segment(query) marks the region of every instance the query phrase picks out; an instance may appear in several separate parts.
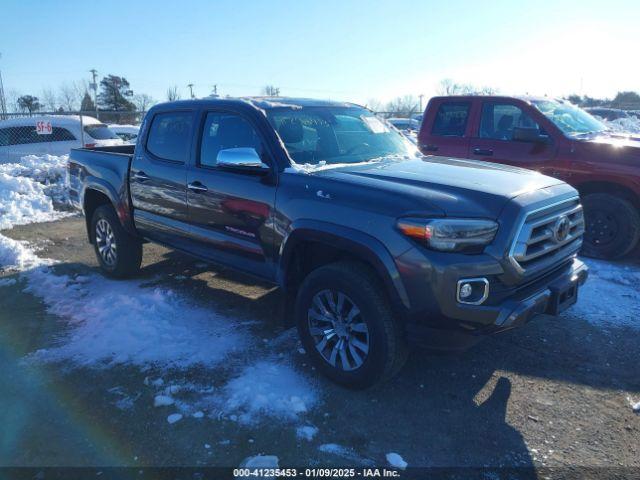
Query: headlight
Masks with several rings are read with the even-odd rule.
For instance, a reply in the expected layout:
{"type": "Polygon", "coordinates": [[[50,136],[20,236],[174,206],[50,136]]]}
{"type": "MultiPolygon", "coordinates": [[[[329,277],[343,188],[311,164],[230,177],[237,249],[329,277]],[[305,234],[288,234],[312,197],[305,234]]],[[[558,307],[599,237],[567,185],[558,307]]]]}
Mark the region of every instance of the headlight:
{"type": "Polygon", "coordinates": [[[397,223],[398,228],[407,236],[425,242],[427,246],[435,250],[451,252],[456,251],[471,251],[476,252],[491,242],[494,238],[498,229],[498,224],[492,220],[474,219],[458,219],[454,218],[432,219],[400,218],[397,223]]]}

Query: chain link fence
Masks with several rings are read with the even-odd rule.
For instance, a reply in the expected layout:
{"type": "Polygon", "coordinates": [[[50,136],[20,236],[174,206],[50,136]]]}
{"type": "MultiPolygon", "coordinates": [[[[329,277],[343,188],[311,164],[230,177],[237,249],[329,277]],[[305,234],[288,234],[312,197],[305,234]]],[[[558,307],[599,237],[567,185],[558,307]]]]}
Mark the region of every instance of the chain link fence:
{"type": "Polygon", "coordinates": [[[138,128],[146,112],[112,111],[72,112],[6,113],[0,121],[0,163],[19,162],[22,157],[28,155],[66,155],[73,148],[115,145],[125,143],[135,143],[138,128]]]}

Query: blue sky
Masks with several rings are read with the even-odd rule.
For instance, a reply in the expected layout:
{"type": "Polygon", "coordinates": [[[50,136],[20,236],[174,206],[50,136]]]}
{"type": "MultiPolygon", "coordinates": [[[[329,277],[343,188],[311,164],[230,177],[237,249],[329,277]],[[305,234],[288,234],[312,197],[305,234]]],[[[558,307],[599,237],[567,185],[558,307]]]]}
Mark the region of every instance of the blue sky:
{"type": "Polygon", "coordinates": [[[216,83],[221,94],[256,95],[266,83],[280,86],[281,94],[351,100],[363,103],[374,97],[383,100],[407,94],[432,96],[442,78],[480,85],[490,85],[505,93],[562,95],[575,92],[599,96],[613,96],[617,90],[640,90],[640,63],[638,59],[640,12],[639,1],[486,1],[332,1],[164,1],[68,1],[3,0],[0,33],[0,65],[6,90],[39,95],[44,87],[58,88],[61,84],[90,78],[89,69],[96,68],[101,76],[110,73],[126,76],[135,92],[151,94],[156,100],[164,100],[167,88],[176,84],[185,98],[192,82],[197,96],[207,95],[216,83]]]}

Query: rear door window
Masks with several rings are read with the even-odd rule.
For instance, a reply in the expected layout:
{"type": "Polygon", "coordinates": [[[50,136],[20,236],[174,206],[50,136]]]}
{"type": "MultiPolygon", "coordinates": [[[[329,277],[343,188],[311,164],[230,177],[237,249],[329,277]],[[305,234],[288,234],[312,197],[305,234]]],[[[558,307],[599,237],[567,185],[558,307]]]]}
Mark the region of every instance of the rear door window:
{"type": "Polygon", "coordinates": [[[151,154],[161,159],[177,162],[184,163],[189,155],[193,120],[193,114],[190,112],[170,112],[156,114],[153,119],[149,131],[146,147],[151,154]]]}
{"type": "Polygon", "coordinates": [[[60,127],[52,127],[52,132],[50,136],[49,141],[53,142],[72,141],[76,140],[75,136],[68,130],[64,128],[60,127]]]}
{"type": "Polygon", "coordinates": [[[465,134],[470,108],[470,102],[447,102],[441,104],[437,111],[432,130],[432,135],[445,136],[461,137],[465,134]]]}
{"type": "Polygon", "coordinates": [[[103,124],[92,124],[84,127],[84,132],[94,139],[98,140],[115,139],[120,139],[107,125],[103,124]]]}
{"type": "Polygon", "coordinates": [[[485,138],[509,141],[513,139],[513,131],[514,127],[520,127],[536,129],[541,132],[539,125],[526,113],[520,108],[514,105],[508,104],[501,104],[485,102],[483,105],[479,131],[480,138],[485,138]]]}

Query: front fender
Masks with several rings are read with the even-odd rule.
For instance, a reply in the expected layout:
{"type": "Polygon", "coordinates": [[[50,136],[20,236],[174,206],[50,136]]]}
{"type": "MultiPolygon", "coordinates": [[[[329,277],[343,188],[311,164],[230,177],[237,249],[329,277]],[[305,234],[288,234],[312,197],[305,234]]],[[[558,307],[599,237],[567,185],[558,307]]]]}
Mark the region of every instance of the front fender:
{"type": "Polygon", "coordinates": [[[279,254],[279,264],[276,274],[278,283],[285,288],[288,269],[296,246],[302,242],[311,241],[328,245],[348,252],[372,266],[383,280],[393,303],[409,310],[410,304],[408,296],[395,262],[392,256],[385,246],[376,238],[364,232],[343,226],[321,221],[301,219],[292,223],[288,233],[281,244],[279,254]]]}

